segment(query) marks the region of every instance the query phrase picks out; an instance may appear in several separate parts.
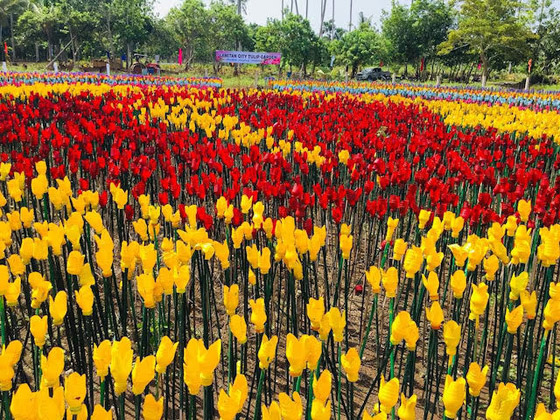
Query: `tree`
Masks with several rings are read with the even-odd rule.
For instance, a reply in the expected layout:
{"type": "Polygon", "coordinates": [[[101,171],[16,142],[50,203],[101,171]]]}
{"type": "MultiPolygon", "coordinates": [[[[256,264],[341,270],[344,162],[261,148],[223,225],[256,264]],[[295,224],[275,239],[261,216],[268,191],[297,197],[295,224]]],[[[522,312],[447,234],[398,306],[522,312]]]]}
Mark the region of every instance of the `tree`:
{"type": "Polygon", "coordinates": [[[393,2],[390,14],[383,10],[382,19],[382,31],[383,37],[387,40],[388,56],[389,61],[394,64],[405,64],[405,76],[408,72],[408,64],[417,62],[420,56],[420,51],[418,41],[418,37],[415,23],[415,19],[409,8],[399,4],[400,3],[393,2]]]}
{"type": "Polygon", "coordinates": [[[310,26],[309,21],[298,15],[287,12],[283,21],[273,19],[268,21],[266,25],[257,29],[256,40],[256,49],[263,51],[280,51],[285,62],[300,69],[304,76],[307,74],[307,66],[310,64],[319,64],[326,57],[325,44],[321,42],[310,26]]]}
{"type": "Polygon", "coordinates": [[[528,26],[528,17],[524,5],[516,0],[464,0],[461,6],[459,14],[458,27],[450,32],[448,39],[441,46],[441,52],[445,53],[458,46],[468,45],[471,52],[475,53],[479,56],[482,67],[482,83],[484,87],[490,70],[495,63],[502,61],[504,57],[510,56],[518,59],[529,54],[529,41],[534,37],[528,26]]]}
{"type": "Polygon", "coordinates": [[[201,0],[185,0],[179,8],[172,8],[169,13],[167,18],[180,44],[184,51],[185,68],[188,69],[196,54],[204,50],[206,37],[207,39],[209,28],[209,16],[204,4],[201,0]]]}
{"type": "Polygon", "coordinates": [[[358,28],[343,35],[341,40],[333,44],[333,51],[337,57],[338,61],[348,66],[351,70],[351,77],[354,77],[359,67],[365,64],[372,64],[377,58],[377,62],[381,57],[381,45],[379,36],[375,30],[367,23],[362,23],[358,28]]]}

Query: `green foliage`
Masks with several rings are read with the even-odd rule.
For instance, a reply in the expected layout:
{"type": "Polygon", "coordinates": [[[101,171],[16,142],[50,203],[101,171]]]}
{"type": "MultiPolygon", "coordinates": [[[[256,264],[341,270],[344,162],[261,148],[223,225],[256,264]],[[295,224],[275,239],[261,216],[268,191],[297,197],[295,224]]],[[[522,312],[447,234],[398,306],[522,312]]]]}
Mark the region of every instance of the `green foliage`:
{"type": "Polygon", "coordinates": [[[535,37],[528,27],[529,16],[524,4],[516,0],[464,0],[459,11],[458,27],[450,32],[447,40],[441,46],[441,53],[446,53],[458,47],[468,45],[470,51],[479,55],[483,70],[484,77],[488,76],[490,69],[499,67],[508,61],[519,61],[527,58],[530,52],[529,41],[535,37]]]}
{"type": "Polygon", "coordinates": [[[336,62],[341,63],[347,66],[351,69],[351,77],[354,77],[356,72],[361,65],[373,64],[383,59],[385,55],[378,33],[367,23],[362,23],[358,28],[352,31],[345,33],[340,40],[333,43],[332,50],[336,57],[336,62]]]}
{"type": "Polygon", "coordinates": [[[266,25],[258,29],[256,33],[256,49],[262,51],[278,51],[282,53],[284,61],[291,66],[299,68],[306,74],[307,66],[311,64],[319,64],[326,59],[327,55],[324,41],[321,41],[311,28],[309,21],[300,16],[295,14],[287,13],[283,21],[274,19],[268,21],[266,25]]]}

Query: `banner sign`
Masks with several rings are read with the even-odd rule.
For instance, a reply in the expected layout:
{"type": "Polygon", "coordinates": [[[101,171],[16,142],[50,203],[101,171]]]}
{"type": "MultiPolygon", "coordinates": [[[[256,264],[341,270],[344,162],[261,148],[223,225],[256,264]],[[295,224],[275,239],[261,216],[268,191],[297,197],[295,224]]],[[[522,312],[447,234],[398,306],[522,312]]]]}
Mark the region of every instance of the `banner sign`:
{"type": "Polygon", "coordinates": [[[281,60],[281,53],[246,52],[242,51],[230,51],[216,50],[216,62],[242,64],[252,64],[275,65],[279,65],[281,60]]]}

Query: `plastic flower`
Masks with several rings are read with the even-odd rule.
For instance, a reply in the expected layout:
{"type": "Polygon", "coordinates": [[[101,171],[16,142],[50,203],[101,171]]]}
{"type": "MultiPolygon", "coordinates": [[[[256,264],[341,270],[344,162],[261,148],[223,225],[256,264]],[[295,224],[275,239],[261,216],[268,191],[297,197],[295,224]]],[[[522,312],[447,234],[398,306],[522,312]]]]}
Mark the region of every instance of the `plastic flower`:
{"type": "Polygon", "coordinates": [[[421,209],[418,216],[418,225],[419,229],[424,229],[431,216],[431,211],[421,209]]]}
{"type": "Polygon", "coordinates": [[[301,420],[303,414],[303,410],[302,401],[300,396],[298,392],[294,391],[291,398],[285,393],[279,393],[279,404],[282,417],[283,420],[301,420]]]}
{"type": "Polygon", "coordinates": [[[520,391],[517,389],[513,383],[499,383],[497,391],[493,392],[490,404],[486,412],[486,418],[490,420],[502,420],[511,418],[516,408],[519,404],[521,395],[520,391]]]}
{"type": "Polygon", "coordinates": [[[484,366],[482,369],[479,364],[473,361],[469,366],[466,378],[469,388],[469,394],[474,397],[479,397],[480,393],[486,382],[489,368],[488,366],[484,366]]]}
{"type": "Polygon", "coordinates": [[[45,338],[47,333],[48,319],[47,315],[41,317],[37,315],[33,315],[30,319],[30,330],[32,335],[34,339],[35,345],[41,349],[45,343],[45,338]]]}
{"type": "Polygon", "coordinates": [[[55,388],[59,386],[59,379],[64,369],[64,350],[58,347],[54,347],[49,352],[48,356],[41,355],[42,384],[48,388],[55,388]]]}
{"type": "Polygon", "coordinates": [[[137,357],[132,370],[132,391],[135,395],[139,395],[143,393],[147,385],[153,380],[155,375],[156,356],[150,355],[142,359],[139,357],[137,357]]]}
{"type": "Polygon", "coordinates": [[[455,298],[459,299],[462,298],[464,291],[466,287],[466,276],[463,270],[457,270],[452,274],[450,282],[450,286],[453,292],[455,298]]]}
{"type": "Polygon", "coordinates": [[[119,395],[126,391],[128,378],[132,369],[133,353],[131,346],[131,342],[127,337],[123,337],[120,341],[114,341],[111,351],[111,361],[110,365],[111,375],[115,383],[115,393],[119,395]]]}
{"type": "Polygon", "coordinates": [[[163,408],[164,398],[160,397],[157,401],[152,394],[148,394],[145,398],[142,408],[142,412],[144,420],[160,420],[163,415],[164,406],[163,408]]]}
{"type": "Polygon", "coordinates": [[[405,340],[408,349],[412,351],[415,349],[419,334],[418,328],[416,324],[411,318],[409,313],[405,311],[401,311],[395,318],[391,326],[391,333],[390,340],[392,345],[399,345],[402,340],[405,340]]]}
{"type": "Polygon", "coordinates": [[[478,329],[478,322],[479,318],[484,312],[486,308],[489,298],[488,287],[486,283],[481,283],[478,285],[472,283],[472,289],[473,291],[470,300],[470,313],[469,318],[476,320],[476,326],[478,329]]]}
{"type": "Polygon", "coordinates": [[[426,316],[431,325],[431,329],[438,330],[440,329],[444,319],[443,311],[438,301],[435,301],[430,308],[426,308],[426,316]]]}
{"type": "Polygon", "coordinates": [[[233,420],[242,410],[248,395],[248,385],[246,377],[242,374],[237,374],[233,384],[231,384],[227,393],[222,388],[220,391],[218,401],[218,411],[222,420],[233,420]]]}
{"type": "Polygon", "coordinates": [[[84,285],[78,290],[80,291],[75,291],[76,302],[82,311],[84,316],[91,316],[93,312],[94,295],[89,285],[84,285]]]}
{"type": "Polygon", "coordinates": [[[390,381],[386,382],[383,374],[382,373],[379,389],[378,396],[380,404],[381,411],[387,414],[391,413],[392,410],[398,401],[400,384],[398,378],[394,377],[390,381]]]}
{"type": "Polygon", "coordinates": [[[446,354],[449,356],[455,356],[456,352],[461,336],[461,328],[454,320],[450,320],[445,323],[443,327],[443,338],[446,345],[446,354]]]}
{"type": "Polygon", "coordinates": [[[111,362],[112,356],[112,348],[110,340],[103,340],[99,345],[93,344],[93,359],[96,369],[97,375],[103,380],[108,375],[109,367],[111,362]]]}
{"type": "Polygon", "coordinates": [[[273,401],[270,406],[271,407],[267,407],[263,404],[261,407],[262,415],[262,420],[281,420],[282,416],[281,415],[281,410],[279,404],[275,401],[273,401]]]}
{"type": "Polygon", "coordinates": [[[394,298],[396,296],[396,292],[398,285],[399,276],[397,268],[393,267],[389,267],[383,274],[382,277],[382,283],[384,288],[386,292],[386,296],[390,298],[394,298]]]}
{"type": "Polygon", "coordinates": [[[160,342],[156,355],[156,365],[155,369],[157,373],[161,374],[165,372],[166,368],[171,364],[175,356],[178,345],[178,343],[173,343],[167,336],[163,336],[160,342]]]}
{"type": "Polygon", "coordinates": [[[318,378],[314,375],[314,380],[312,386],[314,398],[324,403],[326,402],[330,395],[332,387],[332,375],[329,370],[324,370],[318,378]]]}
{"type": "Polygon", "coordinates": [[[297,377],[301,375],[306,366],[307,362],[306,352],[305,345],[305,336],[303,336],[298,339],[293,334],[289,333],[286,338],[286,356],[290,364],[289,371],[290,376],[297,377]]]}
{"type": "Polygon", "coordinates": [[[394,219],[390,216],[387,221],[387,230],[385,238],[385,241],[389,242],[391,240],[395,230],[398,225],[399,219],[394,219]]]}
{"type": "Polygon", "coordinates": [[[324,298],[322,296],[318,299],[310,298],[306,306],[307,311],[307,315],[311,323],[311,327],[313,331],[318,331],[320,327],[321,320],[325,312],[324,298]]]}
{"type": "Polygon", "coordinates": [[[377,267],[375,266],[371,266],[367,272],[366,270],[366,279],[372,288],[372,292],[375,294],[379,293],[381,289],[380,282],[381,282],[382,274],[381,270],[377,267]]]}
{"type": "Polygon", "coordinates": [[[525,200],[519,200],[517,209],[519,213],[521,221],[525,223],[527,222],[532,209],[531,206],[531,200],[527,201],[525,200]]]}
{"type": "Polygon", "coordinates": [[[346,354],[342,354],[341,358],[341,362],[342,368],[347,377],[349,382],[354,382],[358,381],[359,377],[359,371],[361,364],[361,360],[359,356],[358,352],[354,346],[348,350],[346,354]]]}
{"type": "Polygon", "coordinates": [[[218,364],[220,359],[221,349],[221,340],[216,341],[207,348],[205,346],[202,339],[198,340],[192,337],[184,350],[184,381],[188,388],[190,395],[197,395],[201,386],[207,387],[212,384],[214,371],[218,364]]]}
{"type": "Polygon", "coordinates": [[[65,396],[66,403],[68,404],[70,412],[73,414],[77,414],[81,412],[83,402],[85,398],[86,394],[86,375],[81,375],[76,372],[70,373],[70,375],[66,377],[64,386],[65,396]]]}
{"type": "Polygon", "coordinates": [[[230,318],[229,326],[232,333],[240,344],[245,344],[247,340],[247,326],[244,318],[234,313],[230,318]]]}
{"type": "Polygon", "coordinates": [[[238,284],[234,284],[229,287],[224,285],[223,289],[223,293],[224,305],[227,313],[230,317],[234,314],[239,303],[239,288],[238,284]]]}
{"type": "Polygon", "coordinates": [[[528,319],[534,319],[536,316],[537,300],[537,296],[534,290],[531,294],[527,290],[523,290],[520,294],[521,302],[528,319]]]}
{"type": "Polygon", "coordinates": [[[111,420],[113,419],[112,410],[113,409],[105,410],[101,405],[97,404],[96,404],[90,420],[111,420]]]}
{"type": "Polygon", "coordinates": [[[343,259],[347,259],[350,257],[350,253],[353,245],[353,236],[351,235],[347,235],[341,234],[340,237],[340,246],[342,253],[342,257],[343,259]]]}
{"type": "Polygon", "coordinates": [[[267,316],[265,310],[265,306],[264,308],[265,303],[263,298],[256,299],[256,301],[252,299],[248,302],[251,308],[251,315],[250,320],[253,324],[257,333],[264,333],[264,325],[267,320],[267,316]]]}
{"type": "Polygon", "coordinates": [[[12,380],[14,376],[14,367],[11,362],[11,355],[4,353],[0,357],[0,391],[10,391],[12,387],[12,380]]]}
{"type": "Polygon", "coordinates": [[[423,255],[422,251],[420,247],[413,246],[407,250],[404,258],[404,262],[403,266],[406,273],[406,278],[413,278],[420,269],[422,265],[423,259],[423,255]]]}
{"type": "Polygon", "coordinates": [[[278,337],[274,336],[269,340],[266,334],[263,334],[262,339],[258,353],[259,365],[260,369],[267,369],[272,361],[275,357],[277,344],[278,342],[278,337]]]}
{"type": "Polygon", "coordinates": [[[450,375],[446,375],[446,377],[443,395],[443,400],[445,411],[445,416],[450,419],[454,419],[458,411],[463,404],[466,397],[466,382],[464,378],[460,378],[454,381],[450,375]]]}
{"type": "Polygon", "coordinates": [[[53,325],[57,326],[62,324],[64,318],[67,312],[67,295],[65,291],[59,291],[54,299],[49,295],[49,313],[53,320],[53,325]]]}
{"type": "Polygon", "coordinates": [[[506,321],[508,333],[513,334],[517,333],[519,327],[523,321],[523,307],[524,306],[520,305],[511,311],[507,307],[506,310],[505,321],[506,321]]]}
{"type": "Polygon", "coordinates": [[[416,412],[417,396],[413,395],[407,399],[404,393],[401,393],[401,403],[397,412],[399,419],[404,420],[415,420],[416,416],[416,412]]]}
{"type": "Polygon", "coordinates": [[[393,250],[393,258],[394,260],[401,261],[404,255],[407,250],[408,244],[404,241],[405,240],[400,238],[394,241],[393,250]]]}
{"type": "Polygon", "coordinates": [[[483,265],[484,269],[486,272],[486,278],[488,281],[492,281],[495,279],[495,275],[499,268],[499,260],[497,256],[495,255],[491,255],[491,256],[485,259],[484,258],[483,265]]]}
{"type": "Polygon", "coordinates": [[[433,270],[428,274],[428,278],[425,277],[425,275],[422,275],[422,282],[428,293],[431,300],[439,300],[438,290],[439,286],[439,282],[437,274],[433,270]]]}
{"type": "Polygon", "coordinates": [[[529,277],[528,273],[524,271],[518,275],[513,275],[510,282],[510,291],[509,298],[514,301],[518,299],[522,291],[526,289],[527,285],[528,285],[529,277]]]}
{"type": "Polygon", "coordinates": [[[341,342],[344,337],[344,328],[346,327],[346,323],[345,310],[341,313],[339,309],[335,307],[332,307],[327,314],[330,327],[333,333],[333,337],[335,342],[341,342]]]}

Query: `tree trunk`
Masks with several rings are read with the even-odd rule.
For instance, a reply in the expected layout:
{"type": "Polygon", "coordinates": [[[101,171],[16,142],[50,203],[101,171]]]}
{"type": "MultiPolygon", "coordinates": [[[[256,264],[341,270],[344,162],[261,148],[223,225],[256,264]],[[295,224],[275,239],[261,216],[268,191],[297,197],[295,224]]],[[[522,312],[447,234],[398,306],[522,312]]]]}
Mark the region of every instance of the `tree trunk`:
{"type": "Polygon", "coordinates": [[[484,53],[481,54],[482,68],[482,75],[481,77],[482,87],[486,87],[486,84],[489,73],[488,59],[484,53]]]}
{"type": "Polygon", "coordinates": [[[349,31],[353,30],[352,29],[352,20],[353,4],[353,0],[350,0],[350,8],[349,25],[349,31]]]}
{"type": "Polygon", "coordinates": [[[37,63],[40,61],[39,50],[39,44],[37,41],[35,44],[35,57],[36,55],[35,59],[37,63]]]}
{"type": "Polygon", "coordinates": [[[13,13],[10,13],[10,25],[11,37],[12,55],[12,59],[14,63],[16,60],[16,52],[15,43],[14,30],[14,26],[13,13]]]}
{"type": "Polygon", "coordinates": [[[324,27],[324,22],[326,10],[326,4],[327,0],[320,0],[321,2],[320,23],[319,36],[320,39],[322,35],[324,27]]]}

